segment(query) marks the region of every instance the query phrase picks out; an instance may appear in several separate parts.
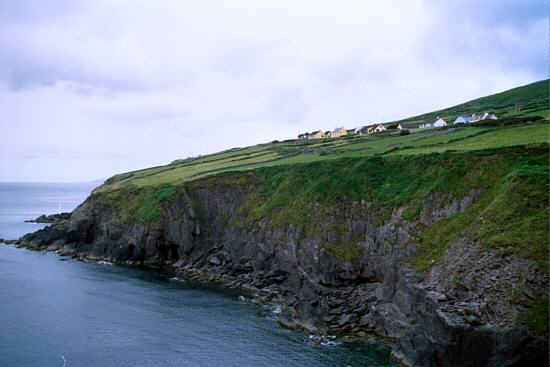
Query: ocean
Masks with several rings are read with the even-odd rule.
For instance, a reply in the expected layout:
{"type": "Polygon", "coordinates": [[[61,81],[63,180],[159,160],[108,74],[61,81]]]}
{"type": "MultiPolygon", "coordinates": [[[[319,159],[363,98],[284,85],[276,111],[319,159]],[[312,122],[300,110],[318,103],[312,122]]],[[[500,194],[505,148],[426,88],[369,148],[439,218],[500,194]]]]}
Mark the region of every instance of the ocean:
{"type": "MultiPolygon", "coordinates": [[[[277,307],[256,305],[239,301],[240,291],[227,289],[214,285],[189,281],[166,271],[117,266],[106,263],[84,262],[46,252],[35,252],[9,245],[0,245],[0,366],[41,366],[133,366],[137,367],[174,366],[229,366],[316,366],[398,366],[390,359],[388,347],[380,343],[366,344],[347,344],[336,339],[327,345],[317,345],[309,335],[281,328],[276,321],[277,307]]],[[[0,238],[14,239],[45,226],[23,222],[41,215],[57,213],[61,204],[61,211],[71,211],[87,197],[93,188],[93,184],[28,184],[0,183],[0,238]]]]}

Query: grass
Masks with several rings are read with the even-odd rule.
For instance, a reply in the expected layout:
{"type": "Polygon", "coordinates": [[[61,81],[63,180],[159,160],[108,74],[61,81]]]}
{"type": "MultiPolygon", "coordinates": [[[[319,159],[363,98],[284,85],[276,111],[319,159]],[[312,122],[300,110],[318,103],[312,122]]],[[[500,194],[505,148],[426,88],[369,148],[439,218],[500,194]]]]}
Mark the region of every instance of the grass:
{"type": "Polygon", "coordinates": [[[543,80],[538,82],[489,96],[480,98],[449,108],[401,120],[405,124],[437,116],[447,116],[450,123],[449,117],[481,111],[494,111],[501,117],[526,118],[533,115],[539,115],[545,118],[546,123],[530,126],[496,128],[473,124],[467,127],[459,128],[450,127],[445,129],[414,129],[410,135],[399,136],[398,131],[391,131],[364,136],[348,136],[339,139],[297,140],[275,142],[242,148],[236,148],[209,155],[176,160],[167,165],[117,175],[109,179],[98,191],[105,192],[126,187],[145,187],[169,184],[176,185],[202,177],[226,172],[251,170],[261,167],[323,161],[349,157],[366,157],[384,154],[413,154],[437,152],[452,150],[473,150],[536,143],[548,141],[548,119],[550,115],[550,108],[548,104],[549,80],[543,80]]]}
{"type": "Polygon", "coordinates": [[[402,123],[406,125],[416,123],[439,116],[443,117],[448,123],[452,123],[457,116],[462,115],[470,115],[473,113],[489,111],[496,113],[498,117],[513,116],[540,115],[548,119],[549,105],[549,96],[550,84],[548,79],[540,81],[492,95],[475,99],[455,106],[411,117],[393,123],[402,123]]]}
{"type": "Polygon", "coordinates": [[[549,311],[550,305],[548,296],[532,301],[529,308],[519,316],[519,320],[525,323],[535,334],[539,335],[543,335],[548,332],[549,327],[550,323],[549,316],[549,311]]]}
{"type": "Polygon", "coordinates": [[[541,143],[548,141],[550,132],[548,123],[539,123],[537,124],[522,126],[515,126],[486,130],[484,134],[479,134],[468,138],[450,142],[446,144],[435,144],[431,146],[417,147],[413,149],[405,149],[401,151],[392,152],[392,154],[417,154],[439,152],[452,150],[463,151],[489,149],[501,147],[541,143]]]}
{"type": "Polygon", "coordinates": [[[111,191],[104,195],[108,202],[114,207],[118,209],[120,219],[124,222],[136,221],[149,224],[157,222],[162,217],[162,205],[170,201],[175,197],[176,191],[176,187],[172,185],[163,185],[163,186],[138,190],[129,188],[111,191]]]}
{"type": "Polygon", "coordinates": [[[107,181],[99,190],[105,192],[127,187],[146,187],[170,184],[177,185],[199,178],[226,172],[243,171],[272,166],[327,161],[344,158],[359,158],[386,154],[397,155],[406,155],[454,150],[476,150],[490,148],[543,142],[548,140],[548,125],[546,122],[528,126],[515,126],[494,128],[470,126],[466,127],[428,130],[422,130],[416,133],[400,136],[396,133],[353,137],[345,139],[329,139],[317,141],[292,141],[281,143],[264,144],[242,149],[236,149],[198,158],[176,161],[169,165],[117,175],[107,181]]]}

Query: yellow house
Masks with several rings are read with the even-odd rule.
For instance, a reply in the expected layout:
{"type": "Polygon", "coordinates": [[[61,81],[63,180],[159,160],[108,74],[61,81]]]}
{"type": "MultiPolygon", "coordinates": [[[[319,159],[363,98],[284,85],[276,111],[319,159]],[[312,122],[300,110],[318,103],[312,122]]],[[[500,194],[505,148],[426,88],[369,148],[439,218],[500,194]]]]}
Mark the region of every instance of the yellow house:
{"type": "Polygon", "coordinates": [[[321,131],[320,130],[312,132],[308,135],[308,139],[318,139],[325,138],[325,134],[321,131]]]}
{"type": "Polygon", "coordinates": [[[333,138],[337,138],[342,136],[347,135],[347,132],[345,128],[343,127],[339,127],[341,128],[336,128],[330,133],[330,137],[333,138]]]}

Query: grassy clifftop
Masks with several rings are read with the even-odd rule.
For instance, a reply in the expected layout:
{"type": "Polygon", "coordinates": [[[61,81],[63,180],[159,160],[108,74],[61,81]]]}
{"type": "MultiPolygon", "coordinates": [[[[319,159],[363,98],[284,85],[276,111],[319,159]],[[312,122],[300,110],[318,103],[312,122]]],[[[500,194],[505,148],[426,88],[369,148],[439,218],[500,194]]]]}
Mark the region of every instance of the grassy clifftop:
{"type": "Polygon", "coordinates": [[[490,110],[505,118],[500,127],[478,122],[466,127],[456,128],[451,125],[445,129],[413,129],[409,135],[400,135],[397,130],[362,136],[351,136],[335,139],[277,141],[243,148],[237,148],[203,156],[177,160],[170,164],[117,175],[109,179],[99,190],[103,192],[131,187],[146,187],[168,185],[177,185],[195,179],[226,172],[252,170],[263,167],[325,161],[346,158],[354,158],[384,155],[417,154],[451,151],[467,151],[539,143],[548,141],[548,120],[550,116],[548,102],[549,80],[541,81],[490,96],[484,97],[442,110],[408,118],[401,122],[411,123],[439,115],[449,118],[450,124],[458,114],[490,110]],[[510,118],[518,118],[523,120],[523,126],[512,126],[510,118]],[[537,124],[528,124],[529,120],[534,120],[534,115],[546,118],[537,124]]]}
{"type": "Polygon", "coordinates": [[[262,144],[245,148],[232,150],[197,158],[178,161],[168,165],[117,175],[108,180],[99,190],[103,192],[131,187],[146,187],[167,185],[176,185],[196,179],[226,172],[251,170],[263,167],[282,166],[312,162],[322,162],[347,158],[358,158],[389,155],[415,155],[435,152],[456,151],[470,151],[548,142],[548,123],[544,119],[543,122],[514,126],[493,127],[475,126],[428,130],[419,130],[408,135],[400,136],[398,131],[361,136],[353,136],[345,138],[301,141],[296,140],[286,142],[262,144]]]}

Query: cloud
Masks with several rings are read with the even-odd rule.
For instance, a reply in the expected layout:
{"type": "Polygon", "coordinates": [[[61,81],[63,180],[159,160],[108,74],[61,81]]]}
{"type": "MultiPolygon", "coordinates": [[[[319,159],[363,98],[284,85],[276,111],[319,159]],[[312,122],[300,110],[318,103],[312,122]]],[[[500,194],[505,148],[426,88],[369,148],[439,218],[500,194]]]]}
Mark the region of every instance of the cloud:
{"type": "Polygon", "coordinates": [[[0,180],[89,180],[133,169],[170,162],[174,159],[293,136],[307,130],[332,128],[336,125],[357,126],[376,121],[385,121],[440,108],[547,77],[547,54],[548,14],[541,10],[543,1],[446,1],[422,0],[373,2],[301,1],[222,1],[197,2],[167,1],[156,2],[125,0],[114,2],[49,2],[9,1],[0,3],[0,127],[0,180]]]}

